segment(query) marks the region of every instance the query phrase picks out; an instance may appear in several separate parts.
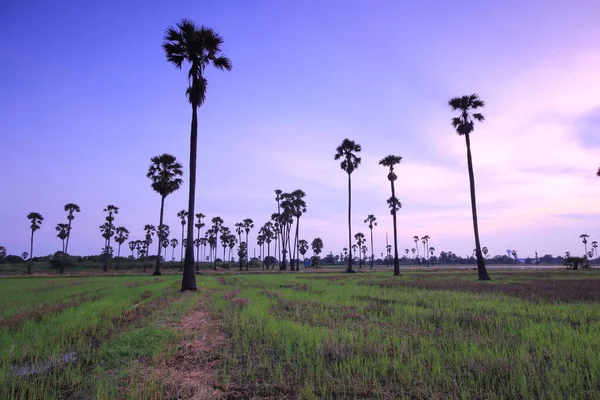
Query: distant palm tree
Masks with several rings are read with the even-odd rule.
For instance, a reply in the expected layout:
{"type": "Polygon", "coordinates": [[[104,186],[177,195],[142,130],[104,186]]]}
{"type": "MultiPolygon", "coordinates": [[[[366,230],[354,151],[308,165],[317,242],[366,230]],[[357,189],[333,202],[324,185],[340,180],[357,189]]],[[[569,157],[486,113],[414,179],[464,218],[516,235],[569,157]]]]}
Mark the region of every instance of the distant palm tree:
{"type": "Polygon", "coordinates": [[[422,243],[423,241],[424,247],[424,256],[428,256],[429,250],[428,252],[429,242],[428,244],[430,237],[427,235],[423,236],[421,239],[422,243]]]}
{"type": "Polygon", "coordinates": [[[144,267],[143,272],[145,272],[147,267],[147,259],[149,255],[149,247],[152,242],[153,242],[152,237],[156,232],[156,228],[155,226],[150,224],[146,224],[144,227],[145,235],[145,239],[142,243],[143,247],[144,247],[145,253],[144,267]]]}
{"type": "Polygon", "coordinates": [[[155,269],[152,275],[161,275],[160,268],[160,262],[162,243],[165,239],[163,230],[164,204],[166,197],[179,189],[182,184],[183,166],[176,160],[175,156],[166,153],[151,158],[151,164],[148,169],[147,176],[151,181],[151,188],[161,196],[161,204],[158,230],[159,234],[157,257],[155,269]]]}
{"type": "Polygon", "coordinates": [[[115,231],[116,233],[115,242],[118,243],[117,263],[116,267],[117,271],[119,266],[120,261],[119,256],[120,258],[120,249],[122,244],[127,240],[129,236],[129,232],[126,228],[121,226],[122,227],[117,227],[115,231]]]}
{"type": "Polygon", "coordinates": [[[3,262],[5,257],[6,257],[7,251],[6,253],[6,248],[4,246],[0,246],[0,263],[2,263],[3,262]]]}
{"type": "Polygon", "coordinates": [[[309,247],[309,245],[307,241],[303,239],[302,239],[298,241],[298,249],[301,256],[302,254],[304,264],[305,264],[306,267],[306,259],[305,255],[309,247]]]}
{"type": "MultiPolygon", "coordinates": [[[[197,238],[194,242],[194,246],[196,247],[196,270],[198,273],[199,269],[199,251],[200,247],[199,244],[196,244],[196,240],[200,241],[200,234],[201,230],[205,225],[204,221],[203,223],[202,221],[206,216],[202,213],[196,213],[195,216],[197,220],[197,221],[194,226],[197,228],[197,238]]],[[[182,241],[183,239],[183,233],[182,235],[182,241]]],[[[182,249],[183,251],[183,246],[182,249]]]]}
{"type": "Polygon", "coordinates": [[[231,60],[222,55],[221,45],[224,43],[222,37],[215,31],[209,28],[197,26],[194,22],[188,19],[183,19],[173,27],[169,27],[166,31],[163,46],[168,61],[174,65],[177,69],[181,69],[185,61],[189,63],[187,96],[192,108],[192,117],[190,141],[190,159],[188,217],[187,245],[185,254],[184,271],[181,291],[197,290],[195,276],[193,250],[193,221],[195,201],[196,178],[197,138],[197,109],[203,104],[206,95],[207,81],[204,75],[206,66],[211,65],[221,70],[232,70],[231,60]]]}
{"type": "Polygon", "coordinates": [[[597,252],[598,242],[597,241],[592,241],[591,246],[593,248],[596,259],[598,256],[597,257],[597,252]]]}
{"type": "Polygon", "coordinates": [[[482,254],[483,254],[486,259],[489,251],[488,248],[484,246],[483,248],[482,246],[482,254]]]}
{"type": "Polygon", "coordinates": [[[173,238],[172,240],[171,238],[170,244],[172,248],[172,260],[174,260],[174,253],[175,249],[179,243],[177,238],[173,238]]]}
{"type": "Polygon", "coordinates": [[[29,255],[27,252],[23,252],[21,255],[21,257],[23,260],[24,261],[28,259],[29,255]]]}
{"type": "MultiPolygon", "coordinates": [[[[291,192],[292,200],[292,214],[296,219],[296,223],[295,242],[294,251],[295,253],[293,258],[296,260],[296,271],[299,271],[299,258],[297,253],[298,249],[297,245],[299,238],[299,220],[302,215],[307,212],[306,203],[304,199],[305,195],[305,192],[299,189],[291,192]]],[[[293,271],[293,263],[291,263],[291,268],[293,271]]]]}
{"type": "Polygon", "coordinates": [[[474,130],[474,121],[482,122],[485,119],[483,114],[473,111],[484,107],[484,101],[479,98],[478,95],[474,94],[451,98],[448,103],[452,110],[460,112],[459,116],[452,118],[452,125],[458,134],[465,137],[467,152],[467,160],[469,177],[473,224],[474,231],[479,280],[490,280],[485,264],[481,249],[477,216],[476,200],[474,176],[473,167],[470,144],[470,135],[474,130]]]}
{"type": "MultiPolygon", "coordinates": [[[[394,171],[394,167],[402,161],[402,157],[394,155],[389,155],[379,161],[379,165],[389,168],[387,177],[390,182],[391,188],[391,196],[388,202],[393,220],[394,246],[394,276],[400,275],[398,250],[397,219],[397,211],[401,208],[401,204],[398,200],[395,194],[395,186],[394,182],[397,180],[397,176],[394,171]]],[[[386,240],[387,242],[387,235],[386,240]]]]}
{"type": "Polygon", "coordinates": [[[430,257],[433,257],[434,256],[435,248],[433,247],[429,247],[428,251],[429,250],[430,257]]]}
{"type": "Polygon", "coordinates": [[[222,218],[218,216],[212,219],[212,224],[213,222],[212,229],[213,233],[215,242],[214,243],[215,254],[214,261],[214,269],[216,272],[217,268],[217,255],[216,250],[218,247],[218,240],[220,231],[222,226],[224,222],[222,218]]]}
{"type": "Polygon", "coordinates": [[[130,241],[128,244],[129,248],[132,253],[132,258],[135,259],[134,250],[136,249],[137,245],[137,241],[130,241]]]}
{"type": "MultiPolygon", "coordinates": [[[[243,242],[241,239],[241,235],[244,230],[244,223],[242,222],[238,222],[234,224],[235,228],[235,232],[237,233],[238,237],[239,246],[241,246],[243,242]]],[[[240,256],[239,261],[239,269],[241,272],[243,265],[243,260],[240,256]]]]}
{"type": "Polygon", "coordinates": [[[72,221],[74,218],[74,213],[77,212],[81,212],[80,208],[77,204],[71,203],[69,203],[64,206],[64,211],[68,212],[67,218],[68,220],[68,226],[66,242],[64,253],[68,254],[68,248],[71,231],[71,227],[72,221]]]}
{"type": "Polygon", "coordinates": [[[341,169],[347,173],[348,177],[348,240],[350,252],[348,259],[348,265],[346,271],[349,273],[354,272],[352,268],[352,240],[351,217],[351,174],[357,169],[361,162],[361,158],[355,154],[358,153],[362,150],[360,145],[349,139],[344,139],[342,143],[337,147],[334,159],[337,160],[342,159],[340,165],[341,169]]]}
{"type": "Polygon", "coordinates": [[[371,260],[370,269],[374,268],[373,267],[374,261],[374,256],[373,235],[373,227],[377,225],[376,218],[373,214],[369,214],[367,218],[363,221],[368,224],[370,231],[371,255],[371,260]]]}
{"type": "Polygon", "coordinates": [[[220,231],[220,234],[221,244],[223,248],[223,256],[222,260],[225,264],[226,262],[226,250],[229,244],[229,237],[231,233],[229,227],[222,227],[220,231]]]}
{"type": "MultiPolygon", "coordinates": [[[[319,255],[324,247],[322,239],[317,237],[311,243],[311,247],[313,251],[314,255],[314,264],[315,268],[318,268],[319,259],[319,255]]],[[[344,250],[346,250],[345,247],[344,250]]]]}
{"type": "MultiPolygon", "coordinates": [[[[182,210],[177,213],[177,217],[180,218],[181,222],[181,241],[183,244],[185,226],[188,218],[188,213],[186,210],[182,210]]],[[[183,257],[184,247],[182,244],[180,258],[181,265],[180,266],[180,271],[184,270],[183,269],[184,259],[183,257]]]]}
{"type": "Polygon", "coordinates": [[[360,251],[362,251],[362,248],[365,242],[366,241],[365,236],[362,232],[359,232],[354,235],[359,251],[359,268],[362,268],[363,259],[360,257],[360,251]]]}
{"type": "Polygon", "coordinates": [[[31,224],[30,226],[31,232],[30,246],[29,261],[27,272],[27,274],[31,274],[31,266],[33,255],[34,232],[40,229],[42,222],[44,219],[42,215],[36,212],[32,212],[27,215],[27,219],[29,219],[31,224]]]}
{"type": "Polygon", "coordinates": [[[233,250],[235,247],[237,243],[237,240],[234,234],[230,234],[227,239],[227,241],[229,249],[229,259],[233,261],[233,250]]]}
{"type": "Polygon", "coordinates": [[[105,252],[103,270],[106,271],[108,270],[108,265],[110,261],[111,252],[107,251],[110,247],[110,241],[114,233],[114,215],[118,214],[119,208],[113,205],[108,205],[103,211],[107,213],[106,219],[106,229],[104,229],[103,237],[105,238],[105,246],[107,249],[105,252]]]}
{"type": "Polygon", "coordinates": [[[411,248],[411,252],[413,253],[413,259],[415,256],[416,249],[415,248],[411,248]]]}
{"type": "Polygon", "coordinates": [[[583,245],[584,243],[584,247],[585,251],[584,254],[587,254],[587,242],[588,244],[587,238],[590,236],[587,234],[582,234],[579,236],[582,240],[583,245]]]}
{"type": "Polygon", "coordinates": [[[198,239],[199,238],[195,239],[194,240],[194,246],[196,247],[196,251],[198,255],[196,258],[196,270],[199,271],[199,250],[202,243],[202,238],[198,239]]]}
{"type": "MultiPolygon", "coordinates": [[[[248,237],[250,230],[254,228],[254,223],[252,219],[248,218],[247,218],[243,220],[243,226],[246,236],[245,235],[246,241],[247,246],[248,244],[248,237]]],[[[248,272],[248,268],[249,264],[250,263],[246,262],[246,269],[248,272]]]]}
{"type": "Polygon", "coordinates": [[[62,247],[61,260],[59,272],[61,275],[64,271],[65,261],[66,252],[65,254],[65,241],[68,237],[69,233],[69,225],[64,223],[59,223],[55,228],[58,233],[57,236],[62,242],[62,247]]]}
{"type": "Polygon", "coordinates": [[[413,241],[414,241],[417,254],[417,256],[421,257],[420,256],[418,246],[419,237],[416,235],[414,236],[413,237],[413,241]]]}

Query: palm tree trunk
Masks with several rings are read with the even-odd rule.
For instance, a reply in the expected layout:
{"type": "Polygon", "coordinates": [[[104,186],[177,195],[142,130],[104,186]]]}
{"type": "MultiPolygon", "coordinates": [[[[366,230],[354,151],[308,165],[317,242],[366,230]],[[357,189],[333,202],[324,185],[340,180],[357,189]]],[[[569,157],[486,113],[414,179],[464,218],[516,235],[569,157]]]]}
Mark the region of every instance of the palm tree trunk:
{"type": "Polygon", "coordinates": [[[29,261],[28,265],[27,274],[31,274],[31,267],[33,255],[33,238],[34,232],[32,228],[32,230],[30,242],[30,250],[29,261]]]}
{"type": "MultiPolygon", "coordinates": [[[[186,244],[185,257],[183,268],[182,286],[180,291],[197,291],[194,265],[193,242],[193,230],[196,181],[197,142],[197,105],[192,103],[192,117],[190,143],[190,161],[189,184],[188,213],[188,227],[187,236],[188,240],[186,244]]],[[[197,77],[194,78],[193,86],[197,88],[197,77]]]]}
{"type": "Polygon", "coordinates": [[[68,246],[70,237],[71,229],[71,219],[69,219],[68,226],[68,234],[66,240],[66,245],[64,247],[63,253],[66,253],[68,250],[68,246]]]}
{"type": "Polygon", "coordinates": [[[296,271],[299,271],[299,262],[298,247],[299,227],[299,217],[297,217],[297,221],[295,236],[295,243],[294,247],[296,264],[296,271]]]}
{"type": "Polygon", "coordinates": [[[154,270],[153,275],[157,276],[161,275],[160,268],[160,261],[162,246],[162,235],[163,221],[164,205],[165,197],[161,195],[161,204],[159,221],[159,225],[157,235],[158,248],[157,253],[156,265],[154,270]]]}
{"type": "MultiPolygon", "coordinates": [[[[397,218],[396,205],[394,204],[392,216],[393,218],[393,223],[394,245],[394,271],[393,276],[400,276],[399,259],[398,254],[397,231],[397,218]]],[[[391,181],[391,186],[392,198],[395,199],[395,188],[394,183],[395,182],[391,181]]]]}
{"type": "MultiPolygon", "coordinates": [[[[243,263],[243,257],[239,255],[238,254],[239,258],[239,270],[242,271],[243,263]]],[[[241,240],[241,233],[238,233],[238,240],[241,246],[242,241],[241,240]]]]}
{"type": "Polygon", "coordinates": [[[120,253],[121,243],[119,243],[118,249],[117,262],[116,266],[116,270],[118,270],[120,261],[120,253]]]}
{"type": "Polygon", "coordinates": [[[476,201],[475,189],[474,176],[470,146],[470,139],[469,134],[465,134],[467,153],[467,158],[470,187],[470,192],[472,211],[473,222],[475,241],[478,272],[479,280],[491,280],[486,269],[484,259],[482,254],[479,236],[478,222],[477,218],[476,201]]]}
{"type": "Polygon", "coordinates": [[[184,224],[182,224],[181,238],[180,263],[180,273],[183,269],[184,260],[183,255],[184,249],[183,245],[184,237],[184,224]]]}
{"type": "Polygon", "coordinates": [[[246,265],[246,271],[248,271],[249,265],[249,253],[248,236],[248,231],[246,234],[246,241],[247,249],[246,256],[247,260],[246,265]]]}
{"type": "Polygon", "coordinates": [[[354,272],[352,268],[352,243],[351,220],[351,175],[352,174],[348,173],[348,232],[349,244],[348,249],[349,255],[348,260],[348,264],[346,272],[350,273],[354,272]]]}
{"type": "MultiPolygon", "coordinates": [[[[200,245],[198,244],[196,248],[196,272],[200,271],[199,270],[199,257],[200,245]]],[[[197,237],[198,243],[200,240],[200,229],[202,228],[198,228],[197,233],[197,237]]]]}
{"type": "Polygon", "coordinates": [[[370,229],[371,248],[372,252],[371,257],[371,262],[370,269],[373,269],[374,260],[374,256],[373,239],[373,235],[372,226],[370,229]]]}

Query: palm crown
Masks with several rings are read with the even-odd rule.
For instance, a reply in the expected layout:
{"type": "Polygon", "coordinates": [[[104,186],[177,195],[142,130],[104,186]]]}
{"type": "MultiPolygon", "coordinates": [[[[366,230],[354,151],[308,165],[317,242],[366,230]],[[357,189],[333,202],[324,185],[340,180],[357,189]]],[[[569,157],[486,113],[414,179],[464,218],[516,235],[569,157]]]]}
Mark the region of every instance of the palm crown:
{"type": "Polygon", "coordinates": [[[181,176],[183,175],[182,166],[181,164],[177,162],[174,156],[165,153],[159,156],[156,156],[151,159],[151,164],[148,170],[147,177],[151,179],[152,183],[151,185],[153,189],[162,196],[165,197],[177,190],[181,186],[182,182],[181,176]]]}
{"type": "Polygon", "coordinates": [[[186,223],[186,218],[188,217],[188,213],[186,210],[182,210],[177,213],[177,217],[179,217],[181,221],[181,225],[185,225],[186,223]]]}
{"type": "Polygon", "coordinates": [[[32,212],[27,215],[27,217],[31,222],[31,226],[30,226],[32,231],[35,231],[39,229],[43,220],[44,220],[43,216],[39,213],[35,212],[32,212]]]}
{"type": "Polygon", "coordinates": [[[460,115],[458,117],[454,117],[451,122],[456,131],[460,135],[470,134],[474,129],[474,120],[481,122],[485,119],[484,115],[480,113],[473,113],[472,111],[485,106],[484,101],[479,98],[477,94],[473,93],[473,94],[460,97],[455,97],[449,100],[449,106],[456,111],[460,111],[460,115]]]}
{"type": "Polygon", "coordinates": [[[68,214],[67,219],[70,220],[74,219],[74,215],[72,215],[76,212],[80,212],[80,208],[77,204],[71,203],[69,203],[64,206],[64,211],[68,212],[68,214]]]}
{"type": "Polygon", "coordinates": [[[374,227],[372,226],[377,226],[376,219],[376,218],[373,214],[369,214],[367,218],[363,221],[366,223],[369,223],[368,227],[371,229],[374,227]]]}
{"type": "Polygon", "coordinates": [[[361,146],[353,141],[348,139],[344,139],[341,145],[338,146],[334,158],[336,160],[342,159],[342,162],[340,164],[341,169],[350,175],[360,164],[361,158],[356,156],[354,153],[357,153],[361,151],[361,146]]]}
{"type": "Polygon", "coordinates": [[[379,161],[379,165],[381,165],[389,168],[388,180],[393,181],[395,181],[397,177],[395,173],[394,172],[394,166],[400,163],[402,159],[402,157],[393,155],[389,155],[379,161]]]}
{"type": "Polygon", "coordinates": [[[193,107],[199,107],[204,102],[207,86],[207,82],[203,75],[207,65],[212,65],[221,70],[232,70],[231,60],[222,55],[221,45],[223,44],[223,38],[215,31],[206,27],[196,25],[192,20],[183,19],[174,26],[167,28],[162,46],[166,54],[167,60],[180,70],[185,62],[191,63],[188,73],[189,86],[186,92],[189,101],[193,107]]]}

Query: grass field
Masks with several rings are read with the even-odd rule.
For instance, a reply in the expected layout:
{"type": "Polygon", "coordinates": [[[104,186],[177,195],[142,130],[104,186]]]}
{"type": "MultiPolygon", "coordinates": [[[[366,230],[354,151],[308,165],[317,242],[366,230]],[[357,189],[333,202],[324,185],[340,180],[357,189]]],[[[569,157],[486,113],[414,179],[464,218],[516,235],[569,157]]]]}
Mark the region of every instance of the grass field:
{"type": "Polygon", "coordinates": [[[476,282],[471,271],[410,272],[394,279],[390,273],[332,274],[241,274],[198,276],[199,292],[179,294],[179,277],[175,275],[153,278],[146,276],[46,278],[5,278],[0,281],[0,399],[64,399],[257,398],[338,398],[575,399],[600,399],[600,274],[596,271],[558,271],[495,271],[492,282],[476,282]]]}

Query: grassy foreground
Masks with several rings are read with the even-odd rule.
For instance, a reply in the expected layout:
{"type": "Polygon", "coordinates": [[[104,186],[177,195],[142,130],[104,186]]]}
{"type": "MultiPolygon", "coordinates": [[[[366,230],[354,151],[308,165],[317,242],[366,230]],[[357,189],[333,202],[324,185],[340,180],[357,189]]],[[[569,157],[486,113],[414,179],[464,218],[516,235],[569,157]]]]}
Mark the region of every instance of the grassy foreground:
{"type": "Polygon", "coordinates": [[[330,398],[583,399],[600,399],[600,274],[596,271],[495,272],[492,282],[475,282],[471,272],[438,271],[391,277],[390,273],[340,274],[274,274],[199,276],[200,293],[178,294],[179,276],[152,278],[145,276],[70,278],[0,279],[0,399],[67,398],[211,398],[330,398]],[[200,397],[193,384],[194,379],[208,384],[210,390],[200,397]],[[168,381],[163,366],[174,366],[176,380],[168,381]],[[211,331],[193,323],[208,321],[214,325],[211,331]],[[185,317],[190,330],[178,329],[185,317]],[[201,308],[213,315],[190,313],[201,308]],[[187,388],[173,396],[178,386],[187,388]]]}

